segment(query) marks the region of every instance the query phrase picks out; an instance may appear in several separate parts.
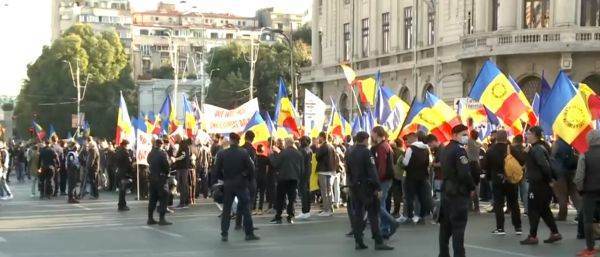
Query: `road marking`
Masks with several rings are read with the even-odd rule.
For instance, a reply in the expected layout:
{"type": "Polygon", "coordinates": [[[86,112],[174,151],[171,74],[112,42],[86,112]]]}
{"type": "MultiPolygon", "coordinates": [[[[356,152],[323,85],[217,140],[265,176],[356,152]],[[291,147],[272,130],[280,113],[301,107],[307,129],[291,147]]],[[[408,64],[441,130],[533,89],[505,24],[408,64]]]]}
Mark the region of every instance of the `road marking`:
{"type": "Polygon", "coordinates": [[[532,255],[515,252],[491,248],[481,246],[465,244],[465,247],[481,250],[492,252],[499,253],[511,256],[530,257],[540,257],[538,256],[532,255]]]}
{"type": "Polygon", "coordinates": [[[224,210],[223,209],[223,207],[219,204],[215,202],[214,204],[215,204],[220,211],[224,210]]]}
{"type": "Polygon", "coordinates": [[[141,226],[141,228],[152,230],[153,230],[159,233],[173,237],[182,238],[185,236],[179,234],[166,231],[165,231],[148,226],[141,226]]]}
{"type": "Polygon", "coordinates": [[[89,211],[93,209],[82,206],[84,205],[79,204],[75,204],[73,205],[84,210],[85,210],[89,211]]]}

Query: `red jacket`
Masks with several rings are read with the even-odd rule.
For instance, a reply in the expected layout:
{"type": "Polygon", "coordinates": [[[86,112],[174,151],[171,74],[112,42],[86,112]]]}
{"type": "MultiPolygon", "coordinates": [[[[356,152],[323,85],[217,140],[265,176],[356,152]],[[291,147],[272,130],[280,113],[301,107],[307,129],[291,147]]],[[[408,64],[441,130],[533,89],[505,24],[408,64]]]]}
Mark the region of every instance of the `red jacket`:
{"type": "Polygon", "coordinates": [[[392,158],[393,152],[388,140],[385,140],[372,147],[371,151],[375,159],[375,166],[376,166],[380,181],[387,181],[393,178],[389,175],[390,173],[386,170],[393,168],[393,162],[392,158]]]}

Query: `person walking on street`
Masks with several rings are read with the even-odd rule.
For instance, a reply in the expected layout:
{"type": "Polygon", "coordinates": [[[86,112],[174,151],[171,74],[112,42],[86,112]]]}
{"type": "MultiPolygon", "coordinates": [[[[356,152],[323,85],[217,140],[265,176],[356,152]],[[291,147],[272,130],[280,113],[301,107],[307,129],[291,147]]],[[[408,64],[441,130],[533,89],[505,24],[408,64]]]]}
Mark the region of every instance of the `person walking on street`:
{"type": "MultiPolygon", "coordinates": [[[[256,150],[252,144],[253,140],[254,142],[255,135],[253,131],[247,131],[244,135],[245,144],[241,147],[246,150],[249,154],[253,163],[254,163],[256,168],[257,159],[257,155],[256,150]]],[[[256,198],[257,184],[256,175],[256,171],[252,172],[253,176],[248,178],[250,183],[249,182],[250,203],[247,208],[252,208],[253,203],[255,203],[256,198]]],[[[236,215],[235,223],[235,229],[240,230],[243,222],[242,219],[244,218],[240,215],[236,215]]],[[[241,213],[238,206],[236,213],[241,213]]]]}
{"type": "Polygon", "coordinates": [[[10,155],[5,146],[4,142],[0,141],[0,196],[0,200],[9,200],[14,198],[14,197],[7,182],[9,165],[10,155]]]}
{"type": "MultiPolygon", "coordinates": [[[[382,196],[387,196],[392,185],[392,179],[394,175],[393,154],[392,149],[388,141],[388,135],[384,128],[380,126],[375,126],[371,132],[371,138],[373,145],[371,148],[371,152],[375,160],[375,164],[377,171],[382,196]]],[[[399,225],[399,224],[395,219],[388,211],[386,204],[386,197],[380,197],[380,205],[379,203],[380,210],[379,214],[381,222],[380,226],[383,238],[388,239],[395,233],[399,225]]]]}
{"type": "Polygon", "coordinates": [[[454,253],[454,257],[465,257],[464,238],[465,230],[468,219],[468,208],[475,186],[471,175],[469,161],[465,147],[468,142],[468,127],[461,124],[452,128],[452,139],[446,147],[442,161],[444,180],[442,187],[442,193],[441,208],[439,216],[440,229],[439,232],[439,257],[450,257],[449,248],[449,241],[452,237],[452,246],[454,253]]]}
{"type": "Polygon", "coordinates": [[[52,194],[52,179],[55,174],[56,168],[59,165],[57,156],[54,150],[51,148],[49,139],[44,142],[44,146],[40,152],[39,162],[40,170],[39,176],[40,199],[49,199],[52,194]]]}
{"type": "Polygon", "coordinates": [[[179,146],[177,152],[173,158],[173,167],[177,172],[177,182],[178,190],[180,194],[179,199],[179,204],[176,208],[187,208],[190,203],[190,196],[189,177],[190,171],[193,167],[192,162],[192,157],[191,146],[189,145],[187,140],[183,140],[182,135],[175,135],[175,141],[179,146]]]}
{"type": "Polygon", "coordinates": [[[90,186],[91,190],[90,195],[91,193],[91,199],[96,200],[99,198],[98,186],[99,165],[100,159],[98,147],[95,141],[90,137],[88,137],[88,150],[86,156],[86,163],[87,181],[90,186]]]}
{"type": "Polygon", "coordinates": [[[318,139],[319,146],[316,152],[317,167],[316,170],[318,175],[319,187],[321,192],[322,204],[322,211],[318,216],[328,217],[333,215],[333,187],[332,180],[336,172],[337,166],[335,154],[335,150],[332,145],[331,145],[325,132],[320,132],[318,139]]]}
{"type": "Polygon", "coordinates": [[[551,231],[550,237],[543,243],[553,243],[562,240],[562,237],[558,230],[555,220],[550,209],[550,204],[552,196],[552,185],[554,181],[550,164],[550,156],[547,145],[543,143],[543,131],[541,127],[535,126],[528,130],[526,134],[527,142],[531,145],[526,149],[527,155],[526,166],[527,174],[527,180],[529,181],[528,206],[528,213],[530,228],[529,236],[519,243],[526,245],[536,245],[539,243],[537,235],[540,218],[542,218],[551,231]]]}
{"type": "Polygon", "coordinates": [[[312,157],[313,153],[311,147],[310,149],[311,140],[309,137],[305,136],[300,139],[300,151],[303,157],[304,166],[304,170],[300,173],[298,185],[298,189],[301,200],[301,205],[302,213],[296,219],[307,219],[311,217],[310,210],[311,210],[310,191],[310,178],[312,167],[312,157]]]}
{"type": "Polygon", "coordinates": [[[133,172],[133,157],[130,152],[128,148],[129,143],[128,140],[122,140],[122,141],[117,149],[115,154],[115,158],[117,170],[117,178],[120,182],[119,190],[118,211],[128,211],[130,207],[127,207],[126,198],[126,192],[132,178],[133,172]]]}
{"type": "Polygon", "coordinates": [[[507,137],[507,131],[503,130],[499,130],[497,133],[496,144],[490,147],[486,154],[486,170],[488,171],[488,175],[493,185],[492,189],[494,197],[494,207],[496,222],[496,229],[491,233],[495,235],[505,235],[506,233],[504,227],[504,206],[506,202],[511,215],[512,223],[515,229],[515,233],[518,235],[522,234],[522,230],[520,212],[520,208],[518,202],[518,189],[516,184],[514,184],[507,180],[507,175],[505,169],[505,160],[508,154],[512,155],[516,158],[512,153],[507,137]]]}
{"type": "Polygon", "coordinates": [[[75,191],[77,187],[77,183],[79,182],[80,167],[80,163],[77,150],[77,145],[74,141],[68,142],[68,148],[67,153],[65,159],[65,165],[67,170],[68,180],[68,203],[74,204],[79,203],[76,196],[75,191]]]}
{"type": "Polygon", "coordinates": [[[217,178],[223,182],[224,195],[223,198],[223,209],[221,217],[221,239],[224,243],[228,241],[229,230],[231,217],[231,209],[235,196],[238,200],[238,205],[242,205],[239,209],[243,218],[244,227],[246,236],[245,237],[246,241],[260,240],[260,238],[254,234],[254,228],[252,218],[248,207],[250,200],[249,187],[250,180],[248,178],[254,176],[255,167],[248,152],[239,146],[240,136],[235,133],[230,133],[230,147],[221,151],[217,154],[213,171],[217,178]]]}
{"type": "Polygon", "coordinates": [[[34,144],[28,149],[27,153],[28,167],[28,174],[29,172],[31,179],[32,177],[31,186],[31,198],[36,197],[36,192],[40,191],[39,190],[37,186],[38,186],[39,181],[38,174],[40,168],[39,163],[39,146],[36,144],[34,144]]]}
{"type": "Polygon", "coordinates": [[[430,153],[428,145],[423,143],[424,139],[422,135],[413,133],[406,136],[409,147],[406,150],[403,161],[402,161],[406,171],[406,175],[404,183],[405,187],[406,196],[407,222],[410,223],[425,224],[424,218],[428,215],[430,209],[429,196],[430,192],[429,179],[430,153]],[[417,197],[420,206],[418,215],[414,215],[414,201],[417,197]]]}
{"type": "Polygon", "coordinates": [[[346,159],[347,173],[351,197],[353,214],[351,219],[352,229],[355,240],[355,249],[358,250],[368,249],[364,243],[363,238],[363,232],[366,226],[366,222],[364,218],[366,211],[371,229],[372,237],[375,242],[375,250],[393,250],[394,248],[385,244],[381,234],[379,225],[380,199],[384,197],[381,190],[379,180],[379,175],[375,165],[375,161],[368,147],[369,134],[362,131],[357,133],[354,140],[355,144],[346,159]]]}
{"type": "Polygon", "coordinates": [[[286,148],[282,150],[274,147],[274,152],[270,157],[272,165],[278,170],[277,178],[276,201],[275,205],[276,213],[275,217],[270,223],[281,224],[282,222],[282,214],[286,196],[287,198],[287,223],[293,223],[294,215],[294,204],[296,196],[296,190],[300,176],[304,171],[304,159],[300,151],[296,149],[292,138],[286,138],[284,142],[286,148]]]}
{"type": "Polygon", "coordinates": [[[576,190],[575,185],[573,182],[573,178],[577,167],[577,157],[574,148],[567,143],[562,138],[558,137],[556,141],[552,144],[551,151],[551,164],[556,180],[552,186],[555,197],[558,199],[559,211],[555,219],[557,221],[564,221],[567,219],[569,199],[571,201],[576,209],[580,210],[581,197],[576,190]]]}
{"type": "Polygon", "coordinates": [[[167,182],[170,164],[169,163],[169,159],[166,152],[162,148],[164,142],[160,139],[156,139],[153,147],[147,158],[149,166],[150,174],[149,181],[150,179],[149,195],[148,216],[147,225],[152,225],[156,224],[161,225],[171,225],[171,222],[166,221],[165,216],[167,209],[168,187],[167,182]],[[157,222],[153,219],[153,214],[156,209],[159,214],[159,221],[157,222]],[[158,209],[157,208],[157,203],[159,204],[158,209]]]}

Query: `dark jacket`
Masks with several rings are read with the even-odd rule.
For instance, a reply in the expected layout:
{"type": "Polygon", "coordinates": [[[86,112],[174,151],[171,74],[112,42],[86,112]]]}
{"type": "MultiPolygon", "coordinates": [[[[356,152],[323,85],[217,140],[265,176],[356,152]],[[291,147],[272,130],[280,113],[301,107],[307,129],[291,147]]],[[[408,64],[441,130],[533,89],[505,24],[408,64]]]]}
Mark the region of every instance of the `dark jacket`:
{"type": "Polygon", "coordinates": [[[391,147],[387,140],[385,140],[371,148],[371,153],[375,159],[375,165],[377,170],[379,181],[385,181],[389,180],[393,178],[393,152],[391,147]]]}
{"type": "Polygon", "coordinates": [[[406,172],[406,179],[411,180],[418,180],[420,181],[428,179],[428,170],[430,162],[429,159],[429,150],[426,148],[422,148],[412,145],[411,146],[411,157],[408,163],[405,168],[406,172]]]}
{"type": "Polygon", "coordinates": [[[336,170],[335,157],[335,151],[332,145],[328,143],[322,143],[319,147],[316,152],[316,156],[317,164],[316,171],[319,172],[335,172],[336,170]]]}
{"type": "Polygon", "coordinates": [[[192,150],[190,145],[184,141],[179,144],[179,148],[177,152],[174,157],[179,158],[183,156],[183,159],[178,160],[174,162],[173,167],[176,170],[191,169],[193,168],[192,157],[192,150]]]}
{"type": "Polygon", "coordinates": [[[541,141],[539,141],[532,145],[531,148],[527,154],[526,169],[527,170],[526,175],[527,178],[530,183],[549,183],[553,180],[553,176],[552,171],[550,164],[550,158],[549,153],[547,149],[541,141]]]}
{"type": "Polygon", "coordinates": [[[304,171],[304,159],[300,151],[292,147],[287,147],[279,153],[275,153],[270,156],[270,159],[272,164],[278,172],[277,177],[278,181],[299,180],[300,176],[304,171]]]}
{"type": "Polygon", "coordinates": [[[43,169],[55,169],[59,167],[58,165],[58,161],[57,156],[55,152],[52,148],[48,147],[45,147],[40,150],[39,162],[39,166],[43,169]]]}
{"type": "Polygon", "coordinates": [[[151,181],[166,181],[170,170],[169,167],[169,160],[166,152],[159,148],[153,147],[149,154],[148,153],[147,160],[149,165],[150,177],[151,181]]]}
{"type": "Polygon", "coordinates": [[[483,163],[486,165],[484,168],[487,172],[487,179],[491,181],[496,184],[503,183],[506,175],[505,172],[505,160],[507,153],[507,147],[508,143],[496,143],[490,147],[486,153],[485,157],[486,161],[483,163]]]}
{"type": "Polygon", "coordinates": [[[250,182],[249,177],[254,177],[255,167],[247,151],[244,149],[236,145],[232,145],[228,148],[217,153],[215,164],[213,168],[213,174],[215,174],[216,178],[224,181],[224,186],[237,189],[244,189],[248,188],[250,182]]]}
{"type": "Polygon", "coordinates": [[[585,177],[583,187],[583,193],[593,193],[597,195],[600,194],[600,160],[600,145],[592,145],[589,149],[585,154],[585,177]]]}
{"type": "Polygon", "coordinates": [[[241,147],[243,148],[248,152],[252,160],[255,164],[257,160],[257,155],[256,150],[252,144],[248,142],[244,142],[246,143],[241,147]]]}
{"type": "Polygon", "coordinates": [[[304,169],[300,176],[302,180],[307,181],[310,179],[310,175],[312,171],[312,155],[313,153],[311,148],[310,147],[306,147],[304,148],[300,148],[299,150],[301,153],[303,157],[304,163],[304,169]]]}
{"type": "Polygon", "coordinates": [[[85,166],[88,172],[97,173],[99,170],[99,164],[100,160],[99,151],[97,147],[91,147],[93,148],[88,148],[86,159],[86,166],[85,166]]]}
{"type": "Polygon", "coordinates": [[[380,189],[379,175],[375,166],[375,161],[369,149],[365,145],[357,144],[348,153],[349,155],[346,159],[346,166],[348,167],[347,174],[349,178],[347,180],[352,191],[353,197],[364,202],[368,202],[372,201],[374,193],[380,189]]]}
{"type": "Polygon", "coordinates": [[[577,158],[575,154],[575,150],[570,145],[560,138],[558,138],[553,144],[551,149],[550,158],[550,164],[554,173],[553,175],[558,178],[566,177],[567,179],[571,179],[577,166],[577,158]]]}
{"type": "Polygon", "coordinates": [[[133,162],[132,157],[129,150],[123,147],[118,147],[115,153],[115,163],[118,170],[118,176],[122,178],[125,177],[131,177],[133,172],[132,171],[133,169],[132,164],[133,162]]]}
{"type": "Polygon", "coordinates": [[[472,191],[476,188],[471,175],[469,162],[466,151],[462,145],[456,141],[452,140],[446,147],[444,151],[444,155],[441,162],[444,176],[444,181],[442,187],[442,191],[446,197],[469,197],[471,191],[472,191]]]}

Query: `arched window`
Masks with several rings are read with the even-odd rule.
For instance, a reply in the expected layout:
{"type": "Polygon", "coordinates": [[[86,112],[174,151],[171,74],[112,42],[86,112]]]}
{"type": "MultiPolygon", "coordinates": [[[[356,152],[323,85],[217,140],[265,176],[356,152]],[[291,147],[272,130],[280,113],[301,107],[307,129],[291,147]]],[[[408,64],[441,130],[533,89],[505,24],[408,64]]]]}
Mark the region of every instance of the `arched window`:
{"type": "Polygon", "coordinates": [[[411,102],[410,97],[410,93],[409,89],[405,86],[401,88],[398,94],[399,97],[404,101],[408,103],[410,103],[411,102]]]}
{"type": "Polygon", "coordinates": [[[594,92],[599,93],[600,93],[600,74],[594,74],[585,78],[582,82],[583,83],[588,85],[594,92]]]}
{"type": "Polygon", "coordinates": [[[346,93],[342,93],[342,95],[341,95],[338,103],[338,107],[342,116],[348,119],[349,114],[348,101],[348,97],[346,93]]]}
{"type": "Polygon", "coordinates": [[[422,96],[423,100],[425,99],[426,95],[426,93],[430,93],[434,94],[435,92],[433,84],[429,83],[426,83],[424,87],[422,96]]]}
{"type": "Polygon", "coordinates": [[[529,101],[532,102],[535,95],[537,93],[541,91],[541,80],[539,77],[535,76],[528,76],[523,78],[518,82],[518,86],[519,85],[529,101]]]}

